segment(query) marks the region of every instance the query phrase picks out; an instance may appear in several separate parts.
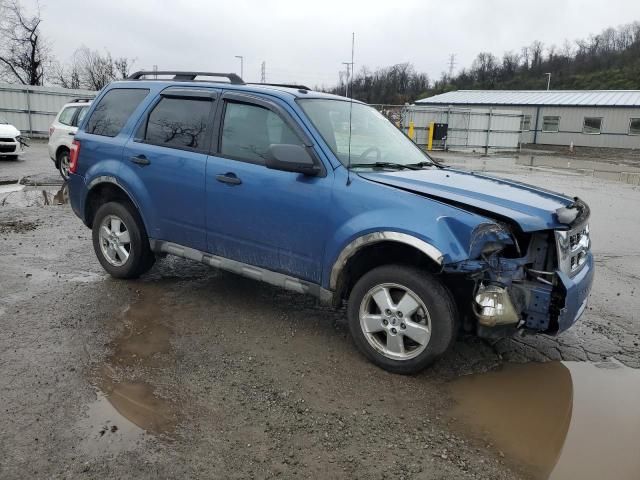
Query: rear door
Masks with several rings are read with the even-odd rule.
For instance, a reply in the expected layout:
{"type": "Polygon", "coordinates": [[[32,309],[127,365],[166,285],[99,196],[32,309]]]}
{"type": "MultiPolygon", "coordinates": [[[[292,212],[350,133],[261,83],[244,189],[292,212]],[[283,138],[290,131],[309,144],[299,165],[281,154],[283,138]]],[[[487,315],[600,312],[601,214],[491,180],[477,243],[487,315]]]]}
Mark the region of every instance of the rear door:
{"type": "Polygon", "coordinates": [[[264,162],[266,151],[270,144],[296,144],[311,147],[309,138],[297,123],[283,102],[246,94],[226,92],[218,110],[217,121],[218,143],[208,161],[206,178],[207,232],[208,250],[215,254],[248,264],[287,274],[316,283],[320,283],[330,194],[333,180],[333,171],[327,168],[321,176],[313,177],[295,173],[267,169],[264,162]]]}
{"type": "Polygon", "coordinates": [[[173,242],[202,251],[206,250],[205,211],[205,176],[207,156],[211,140],[214,109],[218,93],[215,89],[171,87],[162,91],[157,99],[152,103],[136,128],[136,133],[125,146],[120,176],[130,184],[136,184],[135,190],[145,194],[139,201],[144,204],[145,221],[151,238],[173,242]]]}
{"type": "Polygon", "coordinates": [[[71,135],[77,131],[76,124],[74,124],[74,119],[77,118],[80,107],[78,106],[68,106],[61,111],[55,121],[52,123],[50,131],[50,138],[49,143],[54,146],[65,145],[68,147],[71,145],[72,139],[71,135]]]}

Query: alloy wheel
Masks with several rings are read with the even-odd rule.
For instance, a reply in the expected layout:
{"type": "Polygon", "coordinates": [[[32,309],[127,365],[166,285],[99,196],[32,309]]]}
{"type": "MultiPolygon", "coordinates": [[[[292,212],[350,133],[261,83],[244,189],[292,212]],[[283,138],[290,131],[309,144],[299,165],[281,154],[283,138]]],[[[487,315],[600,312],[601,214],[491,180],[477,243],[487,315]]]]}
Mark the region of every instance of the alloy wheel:
{"type": "Polygon", "coordinates": [[[129,231],[122,219],[115,215],[111,214],[106,216],[102,221],[99,227],[99,240],[101,251],[105,259],[112,265],[118,267],[124,265],[127,261],[131,253],[131,241],[129,231]]]}
{"type": "Polygon", "coordinates": [[[366,339],[372,347],[388,358],[396,360],[406,360],[416,357],[425,350],[431,337],[431,321],[428,310],[418,295],[406,287],[392,282],[373,286],[364,296],[360,306],[359,313],[360,325],[366,339]]]}

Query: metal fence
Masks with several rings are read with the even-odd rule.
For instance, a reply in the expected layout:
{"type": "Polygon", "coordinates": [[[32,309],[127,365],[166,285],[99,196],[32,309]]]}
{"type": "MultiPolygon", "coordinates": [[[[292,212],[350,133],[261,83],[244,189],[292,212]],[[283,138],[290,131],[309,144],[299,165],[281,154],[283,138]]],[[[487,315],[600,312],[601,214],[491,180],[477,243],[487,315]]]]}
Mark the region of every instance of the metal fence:
{"type": "Polygon", "coordinates": [[[513,110],[500,110],[488,108],[464,108],[409,105],[372,105],[413,139],[419,146],[427,147],[430,123],[447,125],[447,132],[445,138],[434,140],[432,145],[433,149],[473,150],[480,149],[487,152],[491,149],[515,149],[519,147],[520,141],[522,112],[513,110]],[[414,133],[409,130],[412,124],[414,133]]]}
{"type": "Polygon", "coordinates": [[[20,130],[23,135],[34,137],[48,136],[48,128],[63,105],[77,98],[94,98],[97,92],[86,90],[76,90],[57,87],[47,87],[0,84],[0,116],[20,130]]]}

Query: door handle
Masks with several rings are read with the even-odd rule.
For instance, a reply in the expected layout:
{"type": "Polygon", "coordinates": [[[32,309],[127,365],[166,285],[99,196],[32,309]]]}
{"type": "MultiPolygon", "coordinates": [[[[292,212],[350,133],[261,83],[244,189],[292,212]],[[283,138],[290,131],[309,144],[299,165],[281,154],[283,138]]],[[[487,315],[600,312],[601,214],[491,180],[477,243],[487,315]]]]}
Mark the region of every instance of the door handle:
{"type": "Polygon", "coordinates": [[[216,176],[217,181],[231,185],[238,185],[242,183],[241,179],[236,176],[236,175],[232,173],[228,173],[226,174],[221,174],[216,176]]]}
{"type": "Polygon", "coordinates": [[[130,157],[130,161],[134,163],[142,166],[146,166],[150,164],[151,163],[149,159],[144,155],[136,155],[138,156],[134,156],[130,157]]]}

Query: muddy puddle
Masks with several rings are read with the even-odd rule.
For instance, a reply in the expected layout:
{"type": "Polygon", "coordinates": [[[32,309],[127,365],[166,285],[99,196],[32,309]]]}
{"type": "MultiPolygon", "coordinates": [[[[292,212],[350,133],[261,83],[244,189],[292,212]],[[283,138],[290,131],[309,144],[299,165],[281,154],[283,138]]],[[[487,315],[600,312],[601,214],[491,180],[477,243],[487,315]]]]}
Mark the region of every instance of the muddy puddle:
{"type": "Polygon", "coordinates": [[[456,404],[452,413],[463,433],[493,446],[505,456],[505,461],[523,469],[527,475],[534,479],[569,480],[579,479],[584,480],[597,479],[640,480],[640,371],[611,362],[597,364],[582,362],[550,362],[539,364],[508,364],[498,371],[463,377],[449,385],[456,404]]]}
{"type": "Polygon", "coordinates": [[[119,318],[116,327],[121,329],[120,334],[109,344],[110,354],[102,365],[92,373],[92,381],[97,391],[97,400],[89,405],[86,415],[79,421],[78,428],[85,433],[81,449],[86,453],[95,455],[104,452],[116,453],[134,448],[150,434],[169,439],[179,420],[178,410],[174,401],[165,395],[160,395],[155,386],[143,380],[128,378],[133,374],[136,378],[140,373],[166,366],[171,348],[170,339],[172,332],[166,323],[168,319],[167,309],[162,303],[159,292],[154,289],[144,288],[138,299],[124,310],[119,318]]]}
{"type": "Polygon", "coordinates": [[[55,206],[68,204],[69,200],[68,187],[66,183],[60,186],[27,186],[19,184],[0,185],[0,206],[22,207],[45,206],[55,206]]]}
{"type": "Polygon", "coordinates": [[[499,157],[477,158],[460,157],[446,158],[445,163],[450,166],[481,171],[512,173],[517,168],[527,168],[531,170],[538,170],[561,171],[567,174],[583,175],[640,186],[640,167],[623,164],[601,162],[594,160],[548,156],[519,155],[512,157],[499,157]]]}

